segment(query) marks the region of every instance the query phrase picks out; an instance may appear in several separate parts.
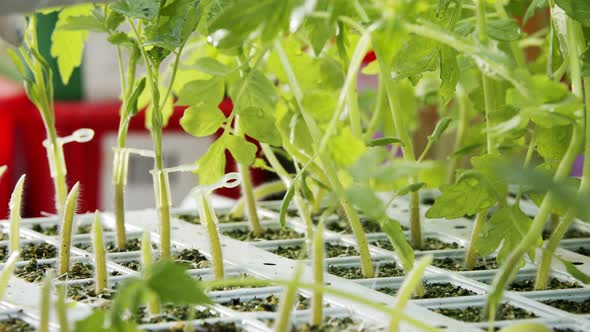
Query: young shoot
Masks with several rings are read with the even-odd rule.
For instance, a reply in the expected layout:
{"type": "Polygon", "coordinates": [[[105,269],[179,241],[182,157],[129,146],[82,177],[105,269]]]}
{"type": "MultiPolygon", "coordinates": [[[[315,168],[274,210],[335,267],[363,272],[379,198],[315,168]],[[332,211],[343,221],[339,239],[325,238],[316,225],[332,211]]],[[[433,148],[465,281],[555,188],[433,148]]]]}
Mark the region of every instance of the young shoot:
{"type": "Polygon", "coordinates": [[[58,275],[64,275],[68,273],[70,268],[70,252],[73,223],[79,192],[79,183],[77,182],[72,188],[68,195],[65,203],[63,219],[61,227],[60,242],[58,266],[58,275]]]}
{"type": "MultiPolygon", "coordinates": [[[[152,249],[150,235],[149,231],[144,231],[142,236],[141,245],[141,254],[142,272],[147,279],[147,273],[151,268],[153,264],[152,249]]],[[[153,294],[150,294],[148,299],[147,308],[150,315],[158,315],[161,311],[160,306],[160,302],[157,296],[153,294]]]]}
{"type": "Polygon", "coordinates": [[[18,261],[20,253],[19,250],[11,253],[4,265],[3,269],[0,273],[0,300],[4,298],[4,294],[8,286],[9,282],[12,277],[18,261]]]}
{"type": "Polygon", "coordinates": [[[295,304],[297,300],[298,286],[305,268],[304,263],[298,262],[295,268],[293,279],[290,283],[285,286],[284,292],[281,298],[278,312],[277,313],[277,318],[274,323],[273,330],[277,332],[286,332],[290,331],[290,323],[291,313],[295,304]]]}
{"type": "Polygon", "coordinates": [[[10,217],[9,252],[12,253],[20,250],[20,231],[22,199],[23,189],[26,175],[23,174],[19,179],[14,188],[9,204],[10,213],[10,217]]]}
{"type": "Polygon", "coordinates": [[[39,309],[40,309],[39,320],[39,332],[49,332],[50,330],[49,323],[50,325],[50,315],[51,299],[51,295],[52,281],[54,277],[52,272],[48,272],[43,281],[41,288],[40,304],[39,309]]]}
{"type": "Polygon", "coordinates": [[[95,213],[95,217],[92,226],[92,242],[94,258],[95,268],[95,290],[96,294],[101,294],[107,286],[106,253],[104,242],[103,231],[98,209],[95,213]]]}
{"type": "Polygon", "coordinates": [[[57,312],[57,316],[60,328],[59,332],[69,332],[69,324],[67,312],[68,308],[66,301],[67,296],[66,293],[66,289],[64,285],[59,285],[56,287],[57,297],[55,303],[55,307],[57,312]]]}
{"type": "MultiPolygon", "coordinates": [[[[313,279],[316,284],[324,284],[324,272],[325,274],[324,259],[325,254],[324,251],[324,224],[321,220],[317,227],[316,227],[312,245],[312,253],[313,279]]],[[[312,309],[311,326],[318,326],[322,324],[323,318],[323,293],[321,292],[314,291],[312,295],[312,309]]]]}

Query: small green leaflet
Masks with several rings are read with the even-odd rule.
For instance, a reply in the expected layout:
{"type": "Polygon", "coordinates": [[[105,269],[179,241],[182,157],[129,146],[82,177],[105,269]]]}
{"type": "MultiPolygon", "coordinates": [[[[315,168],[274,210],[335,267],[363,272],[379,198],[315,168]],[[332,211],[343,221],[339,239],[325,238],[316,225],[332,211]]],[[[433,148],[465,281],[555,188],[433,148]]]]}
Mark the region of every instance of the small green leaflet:
{"type": "Polygon", "coordinates": [[[544,8],[548,6],[548,1],[546,0],[532,0],[529,5],[525,13],[522,24],[523,26],[527,23],[529,19],[533,17],[537,9],[544,8]]]}
{"type": "Polygon", "coordinates": [[[310,90],[304,94],[303,101],[303,107],[319,124],[323,124],[329,122],[331,118],[333,113],[337,106],[337,99],[336,94],[330,91],[320,90],[310,90]]]}
{"type": "Polygon", "coordinates": [[[227,148],[238,163],[247,165],[251,165],[255,162],[257,149],[256,145],[248,141],[244,138],[238,136],[230,135],[225,137],[227,148]]]}
{"type": "Polygon", "coordinates": [[[83,55],[84,45],[88,36],[88,31],[74,31],[67,29],[67,22],[71,17],[86,16],[92,13],[94,6],[91,4],[78,5],[67,7],[61,10],[58,16],[58,20],[54,31],[51,38],[51,56],[57,58],[57,62],[61,78],[64,84],[68,83],[75,68],[81,65],[83,55]]]}
{"type": "Polygon", "coordinates": [[[569,144],[572,133],[572,125],[568,126],[556,126],[548,128],[540,126],[535,126],[535,135],[537,151],[544,159],[546,163],[555,166],[560,162],[569,144]]]}
{"type": "Polygon", "coordinates": [[[406,186],[398,190],[395,194],[398,196],[404,196],[410,193],[418,191],[420,189],[425,186],[425,183],[423,182],[417,182],[419,183],[414,183],[406,186]]]}
{"type": "MultiPolygon", "coordinates": [[[[521,241],[528,231],[532,222],[530,218],[515,205],[503,207],[496,211],[490,219],[485,224],[476,241],[476,247],[479,255],[486,256],[492,254],[498,247],[502,246],[497,257],[498,262],[503,262],[521,241]]],[[[535,253],[535,248],[531,248],[528,253],[530,258],[534,261],[535,253]]],[[[542,241],[539,237],[539,244],[542,241]]]]}
{"type": "Polygon", "coordinates": [[[234,102],[238,110],[250,107],[262,108],[264,110],[273,110],[278,99],[277,93],[275,88],[271,81],[261,72],[261,71],[255,70],[233,83],[229,90],[229,94],[234,102]]]}
{"type": "Polygon", "coordinates": [[[199,183],[206,185],[214,183],[220,179],[225,173],[226,160],[225,155],[226,144],[221,138],[212,143],[207,151],[197,162],[199,166],[197,172],[199,179],[199,183]]]}
{"type": "Polygon", "coordinates": [[[384,146],[392,144],[398,144],[403,146],[403,145],[402,141],[398,138],[394,137],[385,137],[383,138],[379,138],[371,140],[367,142],[367,146],[372,147],[377,147],[384,146]]]}
{"type": "Polygon", "coordinates": [[[147,280],[147,286],[158,295],[159,299],[164,303],[185,304],[207,304],[211,302],[200,285],[198,281],[190,277],[186,272],[186,268],[170,260],[163,260],[154,264],[146,274],[149,276],[147,280]]]}
{"type": "Polygon", "coordinates": [[[210,135],[217,131],[222,124],[226,122],[226,118],[223,113],[218,107],[217,105],[205,104],[204,105],[192,106],[186,109],[180,121],[182,128],[188,133],[194,136],[201,137],[210,135]]]}
{"type": "Polygon", "coordinates": [[[224,64],[213,58],[209,57],[204,57],[198,59],[192,67],[197,70],[204,73],[214,76],[225,76],[231,73],[232,69],[224,64]]]}
{"type": "Polygon", "coordinates": [[[329,143],[328,145],[332,153],[332,156],[337,165],[344,167],[350,167],[364,154],[367,148],[362,140],[353,135],[349,127],[343,127],[340,131],[329,143]]]}
{"type": "Polygon", "coordinates": [[[238,109],[239,119],[238,117],[239,128],[245,132],[248,135],[263,143],[267,143],[274,146],[279,146],[281,143],[281,136],[278,130],[275,126],[275,120],[271,113],[259,107],[247,107],[238,109]]]}
{"type": "Polygon", "coordinates": [[[432,134],[428,136],[428,140],[430,144],[432,144],[437,143],[442,135],[447,129],[452,121],[452,117],[442,117],[438,122],[432,134]]]}
{"type": "Polygon", "coordinates": [[[124,16],[135,18],[150,20],[154,19],[159,13],[161,0],[119,0],[111,5],[111,9],[116,12],[124,16]]]}
{"type": "MultiPolygon", "coordinates": [[[[326,43],[336,35],[336,25],[329,18],[319,17],[307,17],[304,23],[304,27],[309,40],[315,55],[319,56],[326,43]]],[[[329,9],[332,0],[318,0],[315,10],[317,11],[321,11],[329,9]]]]}
{"type": "Polygon", "coordinates": [[[590,28],[590,1],[582,0],[555,0],[555,3],[565,11],[567,15],[578,21],[583,25],[590,28]]]}
{"type": "Polygon", "coordinates": [[[457,61],[457,55],[456,51],[451,48],[447,46],[442,46],[440,50],[440,72],[441,86],[439,92],[442,99],[445,104],[449,102],[454,95],[457,83],[459,79],[459,67],[457,61]]]}
{"type": "Polygon", "coordinates": [[[492,20],[488,20],[486,30],[490,38],[492,38],[501,41],[515,41],[520,39],[522,34],[519,26],[516,20],[512,19],[496,19],[492,20]]]}
{"type": "Polygon", "coordinates": [[[136,115],[139,110],[138,103],[138,101],[144,90],[146,85],[146,78],[142,77],[133,90],[133,91],[128,101],[127,108],[125,116],[132,116],[136,115]]]}
{"type": "Polygon", "coordinates": [[[587,48],[584,52],[580,57],[580,59],[582,63],[582,75],[586,77],[590,76],[590,47],[587,47],[587,48]]]}
{"type": "Polygon", "coordinates": [[[173,51],[184,44],[196,27],[200,17],[200,12],[197,8],[201,0],[176,0],[171,2],[169,0],[167,5],[161,9],[155,24],[152,22],[146,26],[145,35],[142,46],[158,46],[169,51],[173,51]]]}
{"type": "Polygon", "coordinates": [[[389,218],[383,218],[381,224],[382,229],[390,241],[393,246],[396,253],[400,258],[402,260],[402,264],[406,272],[410,271],[414,264],[415,256],[414,251],[412,247],[408,241],[399,222],[393,219],[389,218]]]}
{"type": "Polygon", "coordinates": [[[177,105],[182,105],[189,106],[203,104],[217,105],[222,101],[224,94],[224,78],[214,77],[208,80],[195,80],[189,82],[183,86],[179,93],[177,105]]]}

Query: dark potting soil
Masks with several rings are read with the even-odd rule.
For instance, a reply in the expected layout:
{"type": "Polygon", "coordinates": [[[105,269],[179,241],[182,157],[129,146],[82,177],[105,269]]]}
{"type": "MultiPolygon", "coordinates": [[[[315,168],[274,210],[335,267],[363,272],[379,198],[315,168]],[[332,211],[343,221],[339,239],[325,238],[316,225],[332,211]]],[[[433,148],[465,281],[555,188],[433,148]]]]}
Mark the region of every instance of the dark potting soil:
{"type": "Polygon", "coordinates": [[[184,265],[189,269],[200,269],[209,267],[210,263],[205,256],[204,256],[196,249],[184,249],[179,253],[174,256],[174,260],[178,263],[184,265]]]}
{"type": "MultiPolygon", "coordinates": [[[[325,257],[329,258],[342,257],[353,256],[357,256],[358,252],[355,247],[335,244],[327,243],[325,245],[325,257]]],[[[308,258],[309,256],[307,252],[302,258],[301,254],[304,249],[303,245],[298,246],[280,246],[276,249],[270,251],[280,256],[291,259],[308,258]]]]}
{"type": "Polygon", "coordinates": [[[354,331],[362,332],[363,331],[369,331],[359,326],[351,317],[326,317],[321,325],[312,325],[309,323],[304,323],[295,325],[292,330],[294,332],[327,332],[354,331]]]}
{"type": "MultiPolygon", "coordinates": [[[[361,279],[365,278],[362,272],[360,267],[340,266],[328,266],[328,272],[333,275],[347,279],[361,279]]],[[[404,276],[404,272],[398,267],[396,263],[383,263],[375,266],[375,273],[374,277],[377,278],[404,276]]]]}
{"type": "Polygon", "coordinates": [[[141,263],[138,261],[127,261],[125,262],[119,262],[118,264],[135,271],[140,271],[142,266],[141,267],[141,263]]]}
{"type": "Polygon", "coordinates": [[[576,314],[586,314],[590,313],[590,297],[582,301],[575,301],[560,299],[544,301],[541,302],[543,303],[561,310],[576,314]]]}
{"type": "Polygon", "coordinates": [[[52,265],[48,264],[38,264],[37,259],[31,259],[27,265],[21,267],[17,267],[15,271],[16,276],[29,282],[40,282],[44,277],[47,270],[52,268],[52,265]]]}
{"type": "MultiPolygon", "coordinates": [[[[327,229],[331,231],[339,233],[352,234],[352,229],[349,222],[346,218],[339,218],[336,220],[330,221],[325,224],[327,229]]],[[[377,233],[382,232],[381,227],[378,222],[369,220],[365,218],[361,218],[361,223],[366,233],[377,233]]]]}
{"type": "MultiPolygon", "coordinates": [[[[214,323],[205,323],[201,325],[196,326],[194,329],[195,332],[240,332],[244,330],[234,322],[216,322],[214,323]]],[[[177,330],[180,332],[181,330],[177,330]]]]}
{"type": "MultiPolygon", "coordinates": [[[[424,239],[423,244],[421,251],[443,250],[452,249],[456,249],[464,247],[455,242],[445,242],[436,238],[428,237],[424,239]]],[[[377,240],[370,243],[377,247],[390,251],[394,251],[394,247],[388,239],[383,239],[381,240],[377,240]]]]}
{"type": "Polygon", "coordinates": [[[59,276],[59,279],[85,279],[92,278],[94,274],[93,273],[93,266],[89,263],[76,262],[70,265],[70,271],[65,275],[59,276]]]}
{"type": "MultiPolygon", "coordinates": [[[[548,285],[547,290],[572,289],[573,288],[582,288],[582,286],[575,282],[567,281],[563,281],[556,278],[550,278],[548,285]]],[[[523,280],[515,281],[509,285],[509,290],[512,290],[520,292],[526,292],[535,290],[535,279],[525,279],[523,280]]]]}
{"type": "MultiPolygon", "coordinates": [[[[42,259],[55,258],[57,255],[57,248],[51,244],[45,243],[29,243],[21,246],[20,260],[42,259]]],[[[8,247],[0,247],[0,261],[5,262],[8,258],[8,247]]]]}
{"type": "MultiPolygon", "coordinates": [[[[464,266],[464,262],[462,258],[453,258],[447,257],[445,258],[437,258],[433,260],[432,265],[441,268],[452,271],[469,271],[464,266]]],[[[487,258],[479,258],[475,266],[471,271],[490,270],[498,268],[498,265],[494,257],[487,258]]]]}
{"type": "Polygon", "coordinates": [[[87,283],[70,283],[67,285],[66,292],[68,297],[76,301],[81,302],[85,301],[87,302],[94,301],[98,299],[111,300],[115,294],[113,290],[108,288],[97,294],[95,288],[94,283],[91,282],[87,283]]]}
{"type": "Polygon", "coordinates": [[[145,307],[141,308],[135,317],[137,324],[152,324],[170,322],[191,320],[194,319],[203,319],[219,317],[219,314],[209,309],[202,309],[192,308],[188,305],[179,305],[165,304],[161,309],[161,313],[157,315],[150,315],[147,311],[145,307]]]}
{"type": "Polygon", "coordinates": [[[49,236],[54,236],[59,235],[59,230],[58,225],[45,226],[41,226],[41,224],[35,224],[32,226],[32,230],[49,236]]]}
{"type": "MultiPolygon", "coordinates": [[[[88,224],[79,225],[76,231],[75,230],[75,234],[90,234],[92,230],[92,223],[86,223],[88,224]]],[[[112,229],[108,227],[102,226],[103,230],[103,232],[110,232],[114,231],[112,229]]]]}
{"type": "Polygon", "coordinates": [[[0,241],[4,241],[9,240],[9,234],[4,232],[0,232],[0,241]]]}
{"type": "MultiPolygon", "coordinates": [[[[586,238],[590,237],[590,233],[576,228],[570,228],[566,233],[563,238],[564,239],[585,238],[586,238]]],[[[551,235],[551,231],[549,230],[544,230],[542,234],[543,238],[544,239],[548,239],[551,235]]]]}
{"type": "Polygon", "coordinates": [[[297,232],[289,228],[281,229],[283,228],[268,228],[263,231],[264,232],[257,237],[251,230],[240,228],[221,232],[225,235],[241,241],[250,241],[273,240],[296,239],[304,237],[304,235],[297,232]]]}
{"type": "Polygon", "coordinates": [[[13,318],[9,317],[0,321],[0,332],[33,332],[36,330],[33,326],[22,320],[18,318],[13,318]]]}
{"type": "MultiPolygon", "coordinates": [[[[227,302],[221,303],[221,305],[228,307],[236,311],[243,312],[276,312],[280,303],[280,297],[275,295],[270,295],[261,299],[256,297],[252,299],[243,301],[238,298],[232,299],[227,302]]],[[[295,310],[302,310],[309,309],[311,305],[310,299],[304,297],[300,295],[295,306],[295,310]]]]}
{"type": "MultiPolygon", "coordinates": [[[[117,253],[124,252],[141,251],[141,239],[128,239],[125,248],[120,249],[116,247],[115,242],[109,242],[105,243],[105,248],[108,253],[117,253]]],[[[87,251],[92,252],[92,242],[85,242],[83,243],[75,244],[76,247],[87,251]]],[[[154,244],[152,244],[152,248],[156,248],[154,244]]]]}
{"type": "MultiPolygon", "coordinates": [[[[436,308],[431,310],[433,311],[454,319],[466,322],[483,322],[488,320],[483,315],[484,311],[483,307],[469,306],[470,307],[458,308],[436,308]]],[[[524,309],[513,306],[509,304],[499,304],[496,320],[511,320],[537,318],[537,316],[533,313],[524,309]]]]}
{"type": "MultiPolygon", "coordinates": [[[[246,222],[249,220],[244,216],[236,217],[230,214],[217,214],[217,218],[219,223],[227,223],[242,222],[246,222]]],[[[184,221],[188,222],[192,224],[196,224],[200,225],[201,223],[199,215],[189,214],[181,214],[176,216],[178,218],[184,221]]],[[[264,217],[259,218],[262,220],[268,219],[264,217]]]]}
{"type": "MultiPolygon", "coordinates": [[[[424,299],[439,298],[444,298],[465,296],[476,295],[476,293],[470,290],[452,284],[448,282],[443,282],[439,283],[424,283],[424,291],[425,291],[423,296],[415,296],[414,298],[424,299]]],[[[385,293],[389,295],[395,295],[399,289],[391,288],[379,288],[378,291],[385,293]]]]}

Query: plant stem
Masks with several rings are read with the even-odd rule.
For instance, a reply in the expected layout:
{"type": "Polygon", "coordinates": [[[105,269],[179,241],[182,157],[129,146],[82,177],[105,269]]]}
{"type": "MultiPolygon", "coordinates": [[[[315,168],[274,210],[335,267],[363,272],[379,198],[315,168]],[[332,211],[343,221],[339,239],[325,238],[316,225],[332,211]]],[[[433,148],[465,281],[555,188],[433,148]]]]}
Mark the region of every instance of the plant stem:
{"type": "MultiPolygon", "coordinates": [[[[506,259],[501,266],[493,281],[492,288],[487,300],[487,310],[490,315],[490,319],[495,318],[491,314],[496,312],[496,307],[501,299],[506,285],[513,276],[520,265],[519,263],[526,251],[534,245],[541,235],[543,229],[547,218],[553,209],[555,203],[554,194],[551,191],[544,196],[538,212],[533,221],[527,233],[516,247],[506,259]]],[[[568,176],[571,169],[571,165],[576,157],[582,136],[575,124],[572,137],[567,150],[559,164],[554,177],[554,181],[560,182],[568,176]]]]}
{"type": "Polygon", "coordinates": [[[478,255],[476,243],[478,238],[485,223],[487,218],[487,210],[484,210],[477,213],[476,217],[471,234],[467,252],[466,253],[464,265],[467,270],[472,270],[477,262],[478,255]]]}
{"type": "MultiPolygon", "coordinates": [[[[253,189],[255,200],[260,200],[273,195],[283,192],[287,189],[285,186],[284,182],[280,180],[277,180],[264,183],[258,186],[253,189]]],[[[245,201],[244,197],[240,197],[242,198],[238,199],[229,213],[234,217],[241,217],[244,213],[245,201]]]]}
{"type": "Polygon", "coordinates": [[[278,332],[286,332],[290,331],[290,320],[291,312],[297,300],[297,284],[299,283],[305,267],[301,264],[299,264],[295,267],[295,271],[293,281],[286,285],[284,292],[281,299],[279,313],[278,311],[278,316],[273,327],[273,331],[278,332]]]}
{"type": "MultiPolygon", "coordinates": [[[[312,251],[313,269],[313,279],[316,284],[324,284],[324,240],[323,236],[324,226],[322,221],[320,223],[316,229],[313,239],[312,251]]],[[[322,292],[314,291],[312,295],[312,305],[311,309],[312,311],[311,326],[320,326],[323,320],[323,296],[322,292]]]]}
{"type": "MultiPolygon", "coordinates": [[[[373,266],[365,234],[361,224],[357,213],[345,197],[342,197],[343,193],[343,189],[334,164],[330,156],[325,153],[320,153],[319,157],[324,169],[324,173],[334,191],[338,194],[341,195],[339,199],[341,205],[344,210],[349,221],[358,245],[361,262],[361,267],[363,274],[367,278],[372,278],[374,274],[373,266]]],[[[303,106],[303,93],[292,68],[290,62],[279,41],[275,39],[274,46],[282,66],[286,74],[289,85],[293,93],[297,105],[300,111],[314,141],[318,142],[322,141],[319,129],[315,121],[305,110],[303,106]]]]}
{"type": "Polygon", "coordinates": [[[69,322],[67,316],[66,293],[64,285],[58,285],[57,288],[57,298],[55,304],[56,309],[60,328],[60,332],[69,332],[69,322]]]}
{"type": "Polygon", "coordinates": [[[415,191],[410,194],[410,230],[412,242],[414,249],[419,250],[422,248],[422,232],[421,227],[420,204],[420,197],[418,191],[415,191]]]}
{"type": "Polygon", "coordinates": [[[383,106],[387,101],[385,93],[385,89],[383,79],[379,78],[375,109],[372,113],[369,123],[365,132],[364,139],[366,141],[370,140],[374,135],[382,119],[382,117],[384,106],[383,106]]]}
{"type": "Polygon", "coordinates": [[[39,319],[39,332],[49,332],[50,309],[51,303],[51,284],[52,286],[53,273],[49,272],[45,277],[43,283],[41,287],[40,310],[39,319]]]}
{"type": "Polygon", "coordinates": [[[10,255],[4,264],[2,271],[0,273],[0,300],[4,299],[4,294],[8,286],[10,280],[16,267],[17,261],[18,263],[20,252],[16,251],[10,254],[10,255]]]}
{"type": "MultiPolygon", "coordinates": [[[[142,272],[144,275],[144,277],[148,277],[146,275],[151,268],[153,263],[151,242],[150,238],[150,234],[148,231],[144,231],[141,242],[141,252],[142,272]]],[[[150,315],[156,315],[160,313],[160,302],[157,296],[153,295],[152,297],[148,298],[148,304],[147,302],[148,311],[150,315]]]]}
{"type": "MultiPolygon", "coordinates": [[[[582,78],[580,58],[580,50],[585,44],[579,23],[569,17],[566,20],[568,55],[569,59],[572,88],[573,93],[579,98],[585,100],[584,129],[584,153],[583,174],[579,189],[580,193],[586,193],[590,191],[590,108],[588,104],[590,96],[590,79],[582,78]]],[[[544,290],[547,286],[553,256],[561,240],[575,219],[576,214],[575,210],[570,208],[563,217],[561,221],[553,231],[543,251],[535,282],[535,290],[544,290]]]]}
{"type": "Polygon", "coordinates": [[[217,227],[217,222],[216,224],[214,213],[204,193],[201,195],[200,209],[201,219],[204,223],[208,233],[210,242],[211,256],[212,254],[213,270],[215,279],[220,280],[224,278],[224,268],[222,250],[217,227]]]}
{"type": "Polygon", "coordinates": [[[20,250],[20,231],[22,199],[23,188],[26,175],[23,174],[18,181],[15,187],[11,196],[9,204],[10,214],[10,232],[9,236],[10,240],[9,245],[9,254],[20,250]]]}
{"type": "Polygon", "coordinates": [[[127,241],[126,238],[125,215],[125,205],[124,201],[125,197],[125,186],[123,182],[114,184],[114,207],[115,211],[116,231],[116,247],[119,249],[125,249],[127,241]]]}
{"type": "Polygon", "coordinates": [[[94,257],[95,265],[95,290],[96,294],[100,294],[107,286],[106,256],[104,243],[102,226],[100,220],[100,215],[97,210],[95,213],[95,218],[92,227],[92,240],[94,257]]]}
{"type": "MultiPolygon", "coordinates": [[[[462,147],[466,136],[466,129],[468,125],[468,110],[469,100],[467,95],[462,85],[458,84],[456,92],[457,100],[459,111],[459,119],[456,134],[454,148],[455,152],[462,147]]],[[[450,168],[449,175],[448,183],[455,183],[456,171],[460,166],[463,160],[461,156],[454,157],[450,168]]]]}
{"type": "Polygon", "coordinates": [[[66,199],[60,237],[61,238],[59,254],[59,258],[58,271],[59,275],[63,275],[69,272],[70,264],[70,255],[71,241],[73,222],[79,191],[79,183],[77,182],[72,188],[66,199]]]}

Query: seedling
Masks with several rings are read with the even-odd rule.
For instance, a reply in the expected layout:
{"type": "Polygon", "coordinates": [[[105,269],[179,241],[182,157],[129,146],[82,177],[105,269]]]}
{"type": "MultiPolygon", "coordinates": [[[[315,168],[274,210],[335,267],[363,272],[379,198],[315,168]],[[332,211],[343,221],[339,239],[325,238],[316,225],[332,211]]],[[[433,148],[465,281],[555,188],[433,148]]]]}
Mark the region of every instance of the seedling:
{"type": "MultiPolygon", "coordinates": [[[[312,247],[313,272],[314,282],[317,284],[324,284],[324,275],[325,271],[324,262],[324,235],[323,237],[324,225],[321,221],[315,231],[312,247]]],[[[321,324],[323,320],[323,293],[315,291],[312,296],[312,313],[311,322],[312,326],[317,326],[321,324]]]]}
{"type": "Polygon", "coordinates": [[[44,279],[41,288],[40,304],[39,323],[39,332],[49,332],[51,299],[51,291],[52,287],[53,273],[49,272],[44,279]]]}
{"type": "Polygon", "coordinates": [[[22,203],[21,205],[23,189],[26,175],[25,177],[24,173],[19,179],[14,189],[9,203],[10,213],[10,233],[9,252],[12,253],[20,250],[20,233],[21,211],[22,203]]]}
{"type": "Polygon", "coordinates": [[[20,253],[17,251],[11,253],[5,264],[1,273],[0,274],[0,299],[4,299],[4,294],[8,286],[9,282],[12,277],[18,261],[20,253]]]}
{"type": "Polygon", "coordinates": [[[96,294],[100,294],[107,286],[107,280],[106,259],[105,250],[102,227],[100,219],[100,215],[98,211],[96,211],[94,221],[92,225],[92,243],[94,256],[95,270],[95,290],[96,294]]]}
{"type": "Polygon", "coordinates": [[[63,219],[61,227],[60,238],[59,258],[58,265],[58,275],[64,275],[68,273],[70,269],[70,258],[71,242],[73,223],[79,191],[79,183],[76,183],[72,188],[68,195],[65,203],[63,219]]]}
{"type": "MultiPolygon", "coordinates": [[[[151,242],[149,232],[145,231],[142,236],[141,247],[141,252],[142,272],[146,278],[146,275],[151,268],[153,264],[152,251],[151,242]]],[[[161,310],[160,306],[160,302],[157,296],[152,294],[148,302],[148,311],[151,315],[155,315],[159,314],[161,310]]]]}
{"type": "Polygon", "coordinates": [[[56,286],[57,297],[55,303],[55,307],[57,312],[57,316],[60,328],[60,332],[69,332],[69,324],[67,311],[66,298],[66,288],[62,285],[56,286]]]}

